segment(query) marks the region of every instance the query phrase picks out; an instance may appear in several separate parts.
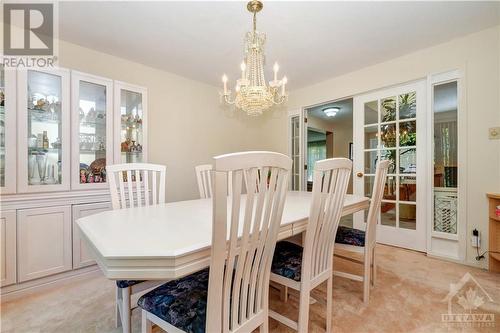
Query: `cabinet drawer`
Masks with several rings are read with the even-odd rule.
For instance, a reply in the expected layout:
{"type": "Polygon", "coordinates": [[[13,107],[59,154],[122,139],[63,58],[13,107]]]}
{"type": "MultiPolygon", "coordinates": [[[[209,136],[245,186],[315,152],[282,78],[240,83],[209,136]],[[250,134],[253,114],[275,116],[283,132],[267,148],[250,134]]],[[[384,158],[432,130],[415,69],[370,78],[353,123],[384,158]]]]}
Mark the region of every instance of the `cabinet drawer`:
{"type": "Polygon", "coordinates": [[[0,214],[0,285],[1,287],[16,283],[16,211],[2,211],[0,214]]]}
{"type": "Polygon", "coordinates": [[[80,234],[80,229],[76,223],[77,219],[104,211],[111,210],[111,203],[107,202],[108,203],[100,203],[88,204],[74,205],[72,209],[73,213],[73,267],[74,269],[83,267],[95,264],[93,253],[87,248],[85,241],[81,239],[80,234]]]}
{"type": "Polygon", "coordinates": [[[71,225],[71,205],[54,207],[18,210],[17,215],[18,271],[18,281],[22,282],[66,271],[72,269],[71,225]]]}

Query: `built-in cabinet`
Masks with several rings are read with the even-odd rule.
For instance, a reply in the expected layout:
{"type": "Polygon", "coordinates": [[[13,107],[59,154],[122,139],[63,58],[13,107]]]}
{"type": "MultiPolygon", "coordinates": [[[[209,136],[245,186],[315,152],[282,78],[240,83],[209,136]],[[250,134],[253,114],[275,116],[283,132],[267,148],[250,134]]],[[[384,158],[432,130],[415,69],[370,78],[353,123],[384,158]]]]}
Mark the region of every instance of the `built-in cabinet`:
{"type": "Polygon", "coordinates": [[[113,148],[118,149],[118,142],[113,143],[113,81],[108,79],[73,71],[72,76],[72,147],[72,189],[99,188],[106,188],[106,163],[113,160],[113,148]]]}
{"type": "Polygon", "coordinates": [[[18,281],[22,282],[50,275],[67,271],[72,269],[71,236],[71,206],[58,206],[52,207],[17,210],[18,275],[18,281]]]}
{"type": "Polygon", "coordinates": [[[79,205],[75,205],[72,210],[73,216],[73,266],[74,269],[84,267],[95,264],[91,250],[89,250],[86,244],[83,240],[80,235],[80,231],[76,223],[77,219],[101,212],[106,211],[111,209],[111,205],[108,201],[104,203],[85,204],[79,205]]]}
{"type": "Polygon", "coordinates": [[[17,179],[19,193],[30,192],[65,191],[70,190],[70,144],[70,71],[62,69],[56,70],[18,70],[18,102],[17,106],[18,112],[18,165],[19,173],[17,179]]]}
{"type": "Polygon", "coordinates": [[[145,125],[147,122],[146,116],[147,104],[147,90],[143,87],[115,81],[114,88],[115,103],[114,118],[114,128],[115,142],[120,142],[120,149],[115,149],[115,155],[114,159],[116,163],[139,163],[147,161],[147,146],[145,143],[147,136],[147,129],[145,125]]]}
{"type": "Polygon", "coordinates": [[[106,164],[137,162],[147,162],[147,88],[67,69],[44,69],[12,70],[0,66],[0,190],[1,195],[0,222],[0,283],[2,295],[46,283],[91,270],[94,263],[92,252],[81,238],[76,222],[78,218],[111,209],[109,193],[106,176],[106,164]]]}
{"type": "Polygon", "coordinates": [[[16,104],[16,71],[11,69],[6,69],[0,63],[0,193],[5,194],[14,193],[16,190],[16,104]]]}
{"type": "Polygon", "coordinates": [[[16,213],[15,209],[10,211],[4,211],[0,212],[0,282],[0,286],[7,286],[16,283],[16,213]]]}

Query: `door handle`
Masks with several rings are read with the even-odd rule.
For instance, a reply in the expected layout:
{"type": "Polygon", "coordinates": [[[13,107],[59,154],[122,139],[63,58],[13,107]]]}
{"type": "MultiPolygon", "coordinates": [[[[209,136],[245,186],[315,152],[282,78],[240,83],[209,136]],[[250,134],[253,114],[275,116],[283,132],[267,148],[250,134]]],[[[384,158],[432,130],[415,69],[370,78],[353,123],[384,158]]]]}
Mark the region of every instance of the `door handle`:
{"type": "Polygon", "coordinates": [[[364,174],[361,172],[359,172],[355,175],[360,178],[363,177],[364,174]]]}

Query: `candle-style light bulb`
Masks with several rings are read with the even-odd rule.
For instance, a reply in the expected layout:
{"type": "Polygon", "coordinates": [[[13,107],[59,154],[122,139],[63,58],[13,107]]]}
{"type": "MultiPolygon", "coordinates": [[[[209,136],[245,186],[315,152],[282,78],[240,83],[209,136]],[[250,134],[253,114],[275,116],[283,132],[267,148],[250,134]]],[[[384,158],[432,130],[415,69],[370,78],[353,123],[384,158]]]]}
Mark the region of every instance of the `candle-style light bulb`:
{"type": "Polygon", "coordinates": [[[277,79],[277,74],[279,70],[279,66],[277,62],[276,61],[273,67],[274,75],[274,80],[276,83],[277,79]]]}
{"type": "Polygon", "coordinates": [[[285,75],[282,80],[282,95],[286,94],[285,93],[285,86],[287,83],[287,78],[285,75]]]}
{"type": "Polygon", "coordinates": [[[227,94],[227,84],[228,78],[225,73],[222,77],[222,81],[224,85],[224,94],[227,94]]]}
{"type": "Polygon", "coordinates": [[[246,78],[245,77],[245,74],[246,66],[245,62],[242,62],[240,66],[242,73],[242,79],[246,78]]]}

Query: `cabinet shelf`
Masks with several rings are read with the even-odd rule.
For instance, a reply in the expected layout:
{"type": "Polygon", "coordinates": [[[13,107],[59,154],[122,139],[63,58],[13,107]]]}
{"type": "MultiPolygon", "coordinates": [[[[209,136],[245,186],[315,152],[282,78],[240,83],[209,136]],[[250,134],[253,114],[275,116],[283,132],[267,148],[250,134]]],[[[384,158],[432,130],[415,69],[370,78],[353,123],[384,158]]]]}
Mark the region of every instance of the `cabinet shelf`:
{"type": "Polygon", "coordinates": [[[106,152],[106,150],[98,150],[86,149],[83,149],[79,150],[80,154],[105,154],[106,152]]]}
{"type": "Polygon", "coordinates": [[[42,148],[28,148],[28,152],[29,154],[36,153],[58,153],[62,150],[59,148],[50,148],[46,149],[42,148]]]}
{"type": "Polygon", "coordinates": [[[496,220],[494,221],[499,221],[500,223],[500,217],[495,215],[491,215],[490,218],[491,219],[496,220]]]}

